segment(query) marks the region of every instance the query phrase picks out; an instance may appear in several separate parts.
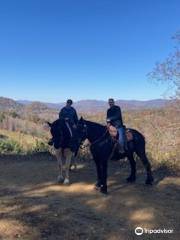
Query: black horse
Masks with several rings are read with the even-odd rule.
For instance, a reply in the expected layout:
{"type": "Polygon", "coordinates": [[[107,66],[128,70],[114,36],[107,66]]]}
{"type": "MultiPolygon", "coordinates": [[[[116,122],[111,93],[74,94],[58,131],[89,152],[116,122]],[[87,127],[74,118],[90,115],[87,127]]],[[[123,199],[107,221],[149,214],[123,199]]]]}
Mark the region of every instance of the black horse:
{"type": "MultiPolygon", "coordinates": [[[[83,141],[87,138],[91,144],[90,149],[94,160],[96,165],[97,175],[97,181],[95,187],[105,194],[107,193],[107,174],[108,160],[112,157],[112,153],[115,152],[115,145],[116,143],[110,135],[107,127],[97,123],[85,120],[81,118],[78,123],[77,131],[80,139],[83,141]]],[[[125,153],[119,155],[119,159],[125,157],[127,157],[129,160],[131,168],[131,173],[127,180],[129,182],[135,182],[136,178],[136,163],[133,156],[134,152],[139,156],[142,161],[147,173],[146,184],[152,184],[153,178],[151,170],[151,166],[145,152],[145,138],[141,133],[136,130],[132,129],[128,129],[132,136],[132,139],[129,141],[127,141],[127,149],[125,153]]]]}

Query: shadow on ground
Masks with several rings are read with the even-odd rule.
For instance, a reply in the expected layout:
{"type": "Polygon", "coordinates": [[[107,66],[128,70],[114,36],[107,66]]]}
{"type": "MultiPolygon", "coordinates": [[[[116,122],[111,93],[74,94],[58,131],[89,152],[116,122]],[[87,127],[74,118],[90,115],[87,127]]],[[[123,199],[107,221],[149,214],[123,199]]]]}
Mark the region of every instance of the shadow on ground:
{"type": "Polygon", "coordinates": [[[145,175],[143,169],[139,166],[137,181],[135,184],[127,184],[125,180],[129,172],[129,168],[127,162],[109,162],[109,194],[106,198],[92,188],[96,177],[95,171],[95,167],[92,161],[78,163],[80,167],[77,171],[71,171],[71,186],[64,186],[56,184],[57,170],[56,161],[49,155],[39,155],[27,156],[19,157],[7,156],[0,159],[0,239],[7,239],[38,240],[43,239],[54,240],[58,239],[77,240],[81,239],[98,240],[105,239],[109,240],[157,239],[157,234],[144,234],[141,236],[135,236],[134,229],[138,226],[151,229],[165,228],[174,230],[174,234],[158,234],[158,239],[179,239],[178,231],[179,211],[180,213],[179,201],[180,197],[179,188],[180,182],[178,177],[161,168],[154,170],[155,180],[155,185],[150,187],[144,186],[145,175]]]}

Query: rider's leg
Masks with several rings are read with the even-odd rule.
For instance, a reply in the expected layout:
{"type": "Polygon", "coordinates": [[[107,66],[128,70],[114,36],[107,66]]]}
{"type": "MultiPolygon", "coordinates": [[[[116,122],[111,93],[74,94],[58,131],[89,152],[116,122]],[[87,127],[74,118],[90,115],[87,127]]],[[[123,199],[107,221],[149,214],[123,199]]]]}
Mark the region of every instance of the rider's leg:
{"type": "Polygon", "coordinates": [[[120,127],[119,129],[118,127],[119,138],[119,142],[122,149],[120,150],[124,151],[125,143],[124,129],[124,127],[120,127]]]}

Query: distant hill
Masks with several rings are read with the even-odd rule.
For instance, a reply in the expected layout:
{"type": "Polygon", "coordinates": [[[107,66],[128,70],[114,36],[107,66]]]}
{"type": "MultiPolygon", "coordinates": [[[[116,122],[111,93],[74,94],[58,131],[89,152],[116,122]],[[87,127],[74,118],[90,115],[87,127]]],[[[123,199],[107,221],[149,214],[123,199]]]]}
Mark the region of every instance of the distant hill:
{"type": "Polygon", "coordinates": [[[124,109],[144,109],[155,108],[159,108],[163,107],[167,104],[170,103],[170,100],[160,99],[155,99],[153,100],[144,101],[130,100],[118,100],[117,103],[119,105],[124,109]]]}
{"type": "MultiPolygon", "coordinates": [[[[62,108],[65,104],[66,103],[55,103],[37,102],[22,100],[20,100],[16,101],[8,98],[0,97],[0,110],[13,110],[17,111],[22,110],[27,110],[31,111],[35,113],[46,111],[53,109],[54,110],[58,110],[62,108]]],[[[164,107],[166,104],[171,102],[171,100],[159,99],[155,99],[153,100],[144,101],[132,100],[117,100],[116,103],[117,105],[121,106],[122,110],[126,110],[151,109],[164,107]]],[[[108,107],[108,105],[106,101],[98,100],[82,100],[74,103],[74,107],[76,108],[78,112],[91,113],[95,114],[98,112],[105,112],[108,107]]]]}
{"type": "MultiPolygon", "coordinates": [[[[144,109],[159,108],[163,107],[170,102],[170,100],[156,99],[154,100],[145,101],[129,100],[118,100],[117,99],[116,104],[120,106],[122,110],[133,110],[144,109]]],[[[106,101],[92,100],[84,100],[76,102],[74,104],[78,111],[82,112],[93,113],[105,111],[108,107],[108,103],[106,101]]]]}
{"type": "Polygon", "coordinates": [[[9,98],[1,97],[0,98],[0,110],[3,111],[18,111],[22,110],[24,106],[22,105],[24,104],[19,103],[19,102],[9,98]]]}
{"type": "MultiPolygon", "coordinates": [[[[132,100],[117,100],[116,103],[117,105],[121,106],[122,110],[126,110],[151,109],[164,107],[167,104],[171,102],[171,100],[159,99],[155,99],[153,100],[144,101],[132,100]]],[[[106,101],[100,100],[81,100],[73,103],[75,104],[73,105],[79,112],[94,113],[101,112],[105,111],[108,107],[108,105],[106,101]]],[[[48,108],[52,108],[58,110],[64,106],[66,104],[64,103],[44,103],[48,108]]],[[[19,103],[23,103],[27,105],[29,105],[33,102],[27,101],[18,101],[19,103]]]]}
{"type": "Polygon", "coordinates": [[[43,103],[39,102],[32,102],[30,103],[25,105],[25,110],[36,114],[41,113],[45,111],[48,111],[49,109],[47,105],[43,103]]]}

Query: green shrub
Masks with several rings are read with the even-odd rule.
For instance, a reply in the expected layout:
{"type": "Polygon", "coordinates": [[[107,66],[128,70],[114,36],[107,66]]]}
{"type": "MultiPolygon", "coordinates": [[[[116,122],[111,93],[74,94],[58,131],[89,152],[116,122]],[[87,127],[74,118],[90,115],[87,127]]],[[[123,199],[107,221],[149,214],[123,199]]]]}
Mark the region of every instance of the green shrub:
{"type": "Polygon", "coordinates": [[[9,140],[1,140],[0,143],[0,152],[1,154],[14,153],[16,154],[23,153],[23,149],[21,145],[17,142],[13,140],[7,139],[9,140]]]}
{"type": "Polygon", "coordinates": [[[13,111],[12,110],[9,114],[9,116],[11,116],[13,118],[20,118],[20,116],[17,112],[13,111]]]}
{"type": "Polygon", "coordinates": [[[48,150],[48,145],[45,143],[41,141],[37,140],[36,141],[36,142],[34,146],[32,147],[31,151],[32,153],[41,152],[47,152],[48,150]]]}
{"type": "Polygon", "coordinates": [[[5,118],[5,114],[2,112],[0,112],[0,123],[2,123],[5,118]]]}

